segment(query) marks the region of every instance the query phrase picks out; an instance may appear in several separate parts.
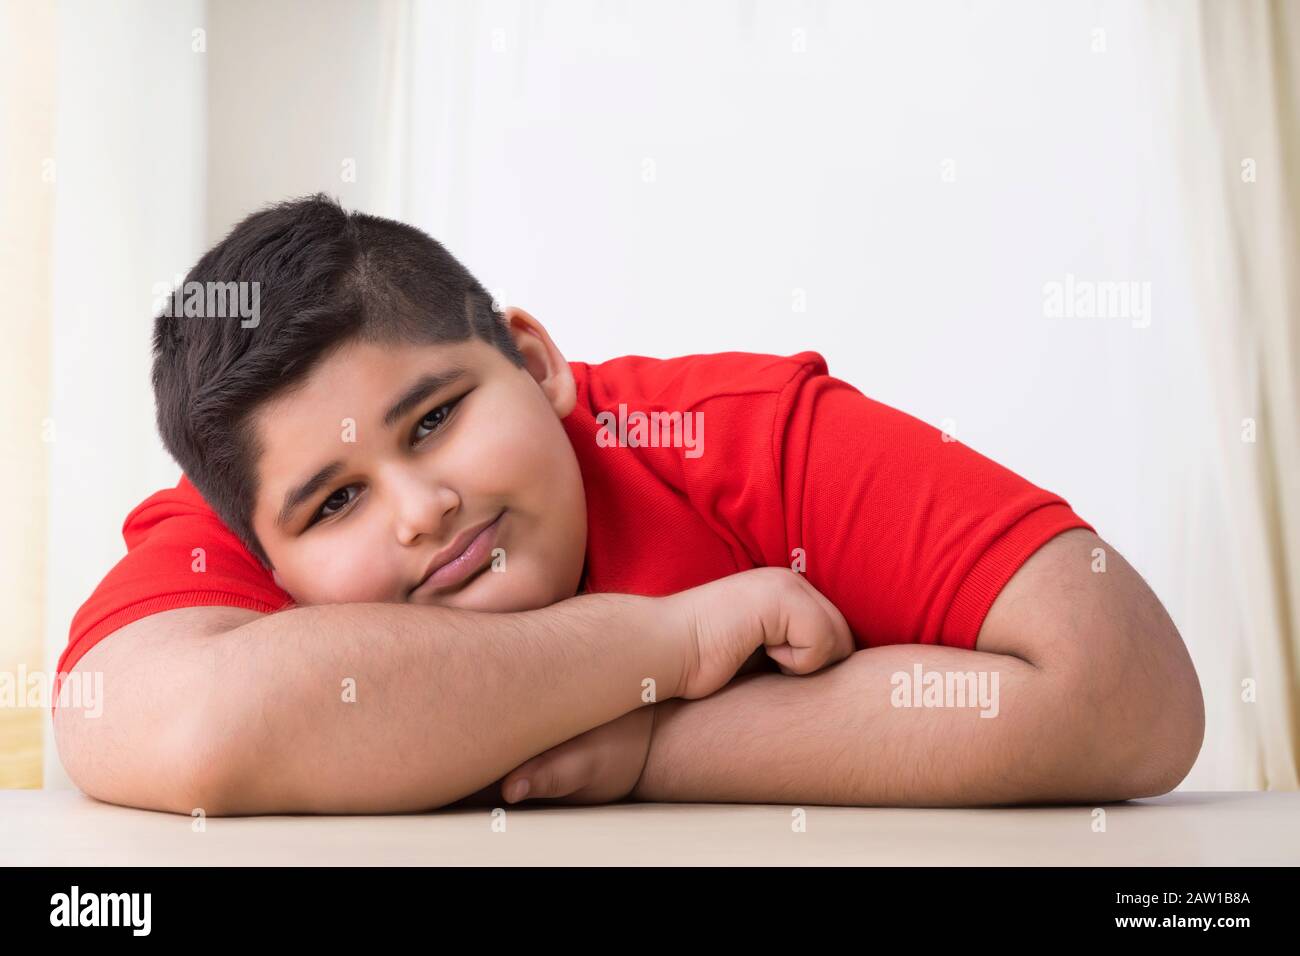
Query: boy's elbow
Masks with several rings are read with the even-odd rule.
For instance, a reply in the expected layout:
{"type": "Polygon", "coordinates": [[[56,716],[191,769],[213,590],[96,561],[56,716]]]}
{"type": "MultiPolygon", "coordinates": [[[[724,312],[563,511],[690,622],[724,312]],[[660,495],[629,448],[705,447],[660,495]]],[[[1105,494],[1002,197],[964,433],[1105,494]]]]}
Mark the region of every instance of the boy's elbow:
{"type": "Polygon", "coordinates": [[[55,738],[60,760],[71,782],[91,798],[120,806],[195,816],[218,816],[227,814],[236,783],[231,748],[207,738],[200,723],[186,719],[173,720],[167,729],[153,736],[147,744],[136,744],[130,760],[106,760],[105,738],[85,715],[59,710],[54,715],[55,738]]]}
{"type": "Polygon", "coordinates": [[[245,815],[259,812],[258,808],[249,805],[240,799],[247,790],[245,786],[247,764],[240,734],[225,732],[220,716],[199,711],[188,731],[178,736],[176,743],[179,749],[174,758],[177,771],[174,778],[179,787],[171,794],[169,810],[197,817],[245,815]]]}
{"type": "Polygon", "coordinates": [[[1166,635],[1162,645],[1170,649],[1159,666],[1130,669],[1125,676],[1117,679],[1111,701],[1114,718],[1107,735],[1111,743],[1113,779],[1122,800],[1159,796],[1174,790],[1189,774],[1201,751],[1205,730],[1205,710],[1202,690],[1194,668],[1177,634],[1174,630],[1171,637],[1166,635]]]}
{"type": "Polygon", "coordinates": [[[1164,708],[1160,718],[1150,728],[1134,728],[1133,733],[1142,743],[1128,769],[1128,780],[1132,798],[1161,796],[1173,790],[1187,777],[1199,756],[1204,741],[1205,719],[1204,703],[1200,686],[1193,673],[1190,683],[1182,681],[1162,695],[1164,708]]]}
{"type": "Polygon", "coordinates": [[[1060,720],[1055,724],[1061,762],[1052,775],[1063,795],[1087,802],[1111,802],[1164,795],[1177,787],[1189,774],[1199,755],[1204,740],[1205,712],[1201,685],[1180,637],[1172,625],[1142,639],[1131,630],[1095,633],[1090,645],[1093,653],[1075,655],[1058,665],[1048,707],[1060,720]],[[1062,701],[1073,701],[1073,706],[1060,707],[1062,701]]]}
{"type": "Polygon", "coordinates": [[[207,759],[181,758],[174,788],[168,798],[167,810],[197,818],[234,815],[234,798],[238,793],[233,764],[229,756],[215,754],[207,759]]]}

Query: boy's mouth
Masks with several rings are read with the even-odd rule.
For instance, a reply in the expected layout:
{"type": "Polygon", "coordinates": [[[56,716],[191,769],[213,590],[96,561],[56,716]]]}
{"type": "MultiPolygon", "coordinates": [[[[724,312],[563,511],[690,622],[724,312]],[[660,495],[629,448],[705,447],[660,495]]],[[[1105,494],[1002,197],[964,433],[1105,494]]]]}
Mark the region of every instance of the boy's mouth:
{"type": "Polygon", "coordinates": [[[454,588],[483,568],[486,559],[490,558],[496,540],[500,519],[505,514],[503,510],[492,518],[461,531],[447,548],[435,555],[420,581],[409,593],[409,598],[440,593],[454,588]]]}

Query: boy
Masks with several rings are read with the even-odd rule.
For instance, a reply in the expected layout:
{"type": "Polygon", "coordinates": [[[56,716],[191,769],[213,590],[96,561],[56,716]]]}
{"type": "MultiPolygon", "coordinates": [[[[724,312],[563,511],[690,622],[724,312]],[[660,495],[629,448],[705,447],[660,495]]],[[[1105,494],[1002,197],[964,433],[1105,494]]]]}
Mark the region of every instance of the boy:
{"type": "Polygon", "coordinates": [[[158,315],[153,380],[161,435],[184,476],[134,509],[123,527],[129,551],[77,614],[58,671],[103,673],[103,717],[55,708],[57,744],[73,781],[99,799],[188,813],[388,812],[529,798],[588,803],[622,799],[940,806],[1123,799],[1167,792],[1184,777],[1200,749],[1204,718],[1198,680],[1177,630],[1137,573],[1059,498],[830,376],[821,355],[769,356],[734,352],[659,360],[630,355],[597,365],[566,361],[539,322],[518,307],[498,313],[480,284],[441,246],[411,226],[346,211],[320,194],[252,214],[195,264],[185,288],[253,289],[259,315],[158,315]]]}

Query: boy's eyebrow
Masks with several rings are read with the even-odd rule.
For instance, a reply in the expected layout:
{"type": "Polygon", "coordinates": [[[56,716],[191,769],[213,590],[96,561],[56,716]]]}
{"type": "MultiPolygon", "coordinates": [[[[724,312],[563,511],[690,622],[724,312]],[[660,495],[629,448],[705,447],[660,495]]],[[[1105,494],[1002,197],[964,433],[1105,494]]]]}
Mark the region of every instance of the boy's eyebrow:
{"type": "Polygon", "coordinates": [[[460,379],[468,370],[457,364],[441,372],[425,374],[415,381],[390,408],[385,414],[383,419],[384,427],[389,428],[403,417],[416,405],[422,402],[425,398],[460,379]]]}
{"type": "MultiPolygon", "coordinates": [[[[454,383],[466,374],[467,369],[458,365],[436,373],[426,373],[409,386],[384,414],[383,425],[389,429],[430,395],[454,383]]],[[[285,496],[276,523],[279,528],[287,525],[298,508],[338,474],[344,467],[343,460],[334,460],[320,469],[304,482],[293,488],[285,496]]]]}
{"type": "Polygon", "coordinates": [[[285,496],[282,507],[276,521],[277,528],[286,526],[302,503],[309,499],[338,473],[344,466],[343,460],[335,460],[319,470],[306,481],[289,491],[285,496]]]}

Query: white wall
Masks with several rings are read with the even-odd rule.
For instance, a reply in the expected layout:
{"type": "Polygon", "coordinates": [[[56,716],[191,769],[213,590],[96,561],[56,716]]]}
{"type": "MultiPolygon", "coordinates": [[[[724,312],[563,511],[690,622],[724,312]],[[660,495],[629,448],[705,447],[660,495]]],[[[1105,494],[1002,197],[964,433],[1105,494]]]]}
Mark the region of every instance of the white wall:
{"type": "Polygon", "coordinates": [[[1090,53],[1092,14],[1035,4],[927,6],[926,12],[841,2],[808,8],[806,16],[777,14],[778,4],[648,5],[572,5],[466,4],[422,6],[417,18],[427,44],[413,99],[423,125],[415,129],[412,168],[430,171],[412,184],[410,215],[447,243],[492,287],[547,322],[571,358],[596,359],[627,352],[657,355],[729,349],[787,352],[819,348],[835,374],[931,422],[955,418],[959,438],[1063,492],[1139,552],[1151,517],[1136,475],[1153,441],[1162,447],[1170,413],[1165,365],[1185,371],[1193,331],[1178,277],[1177,224],[1165,167],[1149,132],[1140,69],[1143,24],[1123,9],[1107,12],[1107,53],[1090,53]],[[1069,272],[1082,278],[1151,281],[1156,318],[1146,330],[1121,321],[1044,319],[1042,285],[1069,272]],[[795,27],[807,32],[807,53],[790,52],[795,27]],[[940,178],[946,158],[955,162],[955,183],[940,178]],[[806,313],[792,311],[797,288],[806,294],[806,313]],[[642,181],[645,160],[655,162],[655,182],[642,181]]]}
{"type": "Polygon", "coordinates": [[[224,0],[206,5],[209,34],[207,245],[219,241],[242,217],[268,203],[321,190],[338,197],[345,206],[392,216],[401,214],[396,195],[402,152],[391,141],[397,119],[394,50],[406,4],[384,0],[360,5],[346,0],[268,3],[256,0],[224,0]]]}

